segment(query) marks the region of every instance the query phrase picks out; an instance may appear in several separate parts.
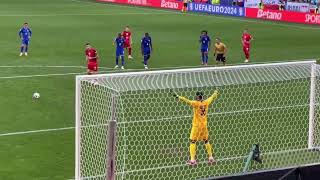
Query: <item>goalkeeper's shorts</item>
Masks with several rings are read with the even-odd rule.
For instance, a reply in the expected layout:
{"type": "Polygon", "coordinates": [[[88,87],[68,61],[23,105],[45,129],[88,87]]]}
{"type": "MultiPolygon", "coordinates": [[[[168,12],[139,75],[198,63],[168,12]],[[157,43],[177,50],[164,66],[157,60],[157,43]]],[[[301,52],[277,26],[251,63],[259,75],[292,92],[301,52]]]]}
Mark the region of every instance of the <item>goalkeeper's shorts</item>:
{"type": "Polygon", "coordinates": [[[192,127],[190,136],[190,140],[193,141],[201,141],[208,140],[209,135],[208,130],[208,128],[206,127],[192,127]]]}

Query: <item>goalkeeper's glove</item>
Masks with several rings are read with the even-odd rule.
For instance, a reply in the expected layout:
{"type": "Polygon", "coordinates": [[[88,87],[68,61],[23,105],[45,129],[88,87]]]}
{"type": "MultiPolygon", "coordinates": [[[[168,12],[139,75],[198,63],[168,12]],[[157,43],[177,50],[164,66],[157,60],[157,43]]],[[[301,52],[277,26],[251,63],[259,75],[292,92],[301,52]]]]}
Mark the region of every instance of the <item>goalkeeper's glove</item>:
{"type": "Polygon", "coordinates": [[[218,94],[217,95],[220,93],[218,92],[220,91],[216,90],[215,89],[214,94],[218,94]]]}
{"type": "Polygon", "coordinates": [[[177,93],[172,90],[170,90],[170,94],[174,96],[176,98],[180,97],[178,96],[177,93]]]}

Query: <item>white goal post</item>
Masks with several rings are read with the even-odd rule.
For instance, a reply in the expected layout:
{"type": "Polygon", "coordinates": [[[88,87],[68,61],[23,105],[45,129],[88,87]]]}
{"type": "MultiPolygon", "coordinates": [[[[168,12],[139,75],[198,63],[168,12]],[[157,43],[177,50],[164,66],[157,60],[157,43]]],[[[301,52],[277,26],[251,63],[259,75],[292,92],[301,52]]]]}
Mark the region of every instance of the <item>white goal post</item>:
{"type": "Polygon", "coordinates": [[[253,143],[259,144],[262,152],[263,164],[255,166],[249,171],[274,169],[301,165],[320,164],[320,126],[320,65],[315,64],[315,60],[278,63],[182,69],[154,71],[132,72],[76,76],[75,114],[76,118],[75,143],[75,180],[81,180],[88,179],[92,180],[147,179],[196,179],[241,173],[244,160],[253,143]],[[190,167],[185,163],[189,157],[189,139],[192,117],[192,108],[182,102],[177,101],[169,92],[173,90],[182,96],[193,100],[196,91],[202,91],[207,98],[217,88],[220,94],[216,101],[209,107],[208,117],[209,139],[213,146],[215,158],[219,161],[216,165],[211,166],[206,163],[207,156],[202,142],[197,142],[197,156],[198,164],[194,167],[190,167]]]}

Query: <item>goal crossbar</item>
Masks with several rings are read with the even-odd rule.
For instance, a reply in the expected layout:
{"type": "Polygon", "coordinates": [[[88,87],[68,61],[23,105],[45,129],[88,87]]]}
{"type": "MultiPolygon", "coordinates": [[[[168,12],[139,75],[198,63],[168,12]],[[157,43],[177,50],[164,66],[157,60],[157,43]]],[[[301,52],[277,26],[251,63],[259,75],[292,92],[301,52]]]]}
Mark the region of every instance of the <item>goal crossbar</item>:
{"type": "Polygon", "coordinates": [[[160,74],[174,73],[185,72],[199,72],[205,70],[224,70],[233,69],[246,68],[265,67],[273,66],[286,65],[305,64],[316,63],[316,59],[307,59],[309,60],[302,61],[282,62],[263,64],[251,64],[237,65],[214,67],[191,68],[181,69],[161,70],[149,71],[128,72],[114,73],[105,74],[89,75],[78,75],[75,77],[86,79],[86,78],[90,79],[94,77],[94,78],[105,77],[110,77],[131,76],[137,75],[160,74]]]}

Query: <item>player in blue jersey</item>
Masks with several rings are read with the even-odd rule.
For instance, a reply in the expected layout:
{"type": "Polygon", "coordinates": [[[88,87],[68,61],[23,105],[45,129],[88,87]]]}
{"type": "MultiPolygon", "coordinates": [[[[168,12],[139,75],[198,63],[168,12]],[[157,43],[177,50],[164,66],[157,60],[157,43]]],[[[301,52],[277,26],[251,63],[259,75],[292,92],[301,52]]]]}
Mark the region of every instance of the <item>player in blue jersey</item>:
{"type": "Polygon", "coordinates": [[[32,36],[32,32],[28,25],[28,23],[24,23],[22,28],[21,28],[19,32],[19,36],[22,42],[21,45],[20,52],[20,56],[22,56],[24,54],[26,57],[28,54],[28,48],[31,36],[32,36]]]}
{"type": "Polygon", "coordinates": [[[143,61],[145,69],[148,69],[148,61],[150,58],[152,50],[152,40],[149,34],[150,33],[145,33],[145,36],[142,38],[141,43],[141,51],[143,58],[144,56],[144,61],[143,61]]]}
{"type": "Polygon", "coordinates": [[[121,69],[124,69],[124,62],[125,64],[124,55],[124,48],[125,40],[122,34],[120,33],[119,33],[117,38],[114,41],[115,46],[116,44],[116,64],[115,68],[118,68],[119,67],[118,63],[119,59],[120,56],[122,63],[121,69]]]}
{"type": "Polygon", "coordinates": [[[208,37],[208,32],[204,30],[204,31],[201,32],[201,35],[199,41],[201,45],[201,51],[202,61],[202,65],[203,65],[207,66],[208,64],[208,54],[211,44],[211,40],[209,36],[208,37]]]}

